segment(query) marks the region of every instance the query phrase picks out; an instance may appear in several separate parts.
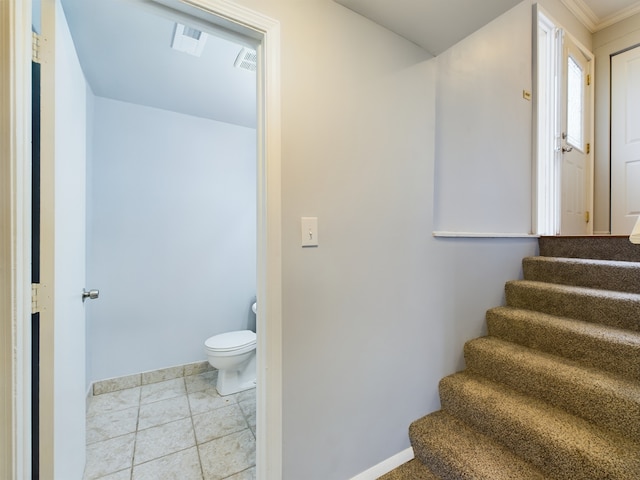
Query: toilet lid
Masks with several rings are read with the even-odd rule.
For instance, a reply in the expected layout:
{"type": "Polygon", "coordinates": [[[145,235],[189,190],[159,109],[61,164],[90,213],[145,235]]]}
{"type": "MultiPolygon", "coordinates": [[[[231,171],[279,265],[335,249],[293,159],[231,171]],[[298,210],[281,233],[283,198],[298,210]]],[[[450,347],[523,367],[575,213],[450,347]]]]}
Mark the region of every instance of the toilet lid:
{"type": "Polygon", "coordinates": [[[241,348],[256,342],[256,333],[249,330],[243,330],[241,331],[237,331],[229,332],[213,336],[207,339],[205,343],[207,349],[219,351],[227,351],[241,348]]]}

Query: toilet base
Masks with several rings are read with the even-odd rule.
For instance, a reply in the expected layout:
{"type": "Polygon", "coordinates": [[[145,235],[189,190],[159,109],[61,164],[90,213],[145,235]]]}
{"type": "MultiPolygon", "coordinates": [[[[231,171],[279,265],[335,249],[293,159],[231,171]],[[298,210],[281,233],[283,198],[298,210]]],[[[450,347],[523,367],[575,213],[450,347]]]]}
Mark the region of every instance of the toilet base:
{"type": "Polygon", "coordinates": [[[256,380],[252,380],[235,386],[233,388],[227,387],[221,387],[216,383],[216,390],[220,396],[225,396],[230,395],[251,389],[256,387],[256,380]]]}
{"type": "Polygon", "coordinates": [[[221,396],[226,396],[256,387],[256,368],[255,349],[250,355],[248,360],[237,367],[222,369],[218,370],[218,376],[216,384],[216,389],[221,396]]]}

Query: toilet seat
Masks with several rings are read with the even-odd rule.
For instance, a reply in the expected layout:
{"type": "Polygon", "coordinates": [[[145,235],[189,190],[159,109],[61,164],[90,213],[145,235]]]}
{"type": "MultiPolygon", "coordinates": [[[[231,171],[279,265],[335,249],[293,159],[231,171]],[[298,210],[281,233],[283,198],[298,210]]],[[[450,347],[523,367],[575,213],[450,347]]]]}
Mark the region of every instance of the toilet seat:
{"type": "Polygon", "coordinates": [[[218,352],[222,353],[235,352],[240,353],[239,350],[247,351],[253,349],[256,343],[256,333],[249,330],[237,331],[229,332],[213,336],[209,338],[205,341],[205,346],[208,351],[213,352],[218,352]]]}

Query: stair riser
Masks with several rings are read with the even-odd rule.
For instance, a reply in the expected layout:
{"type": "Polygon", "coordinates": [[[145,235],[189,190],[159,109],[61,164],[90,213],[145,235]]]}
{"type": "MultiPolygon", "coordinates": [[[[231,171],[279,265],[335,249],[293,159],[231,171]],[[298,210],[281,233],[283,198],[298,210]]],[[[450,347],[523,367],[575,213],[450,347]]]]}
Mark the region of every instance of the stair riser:
{"type": "Polygon", "coordinates": [[[640,381],[640,343],[632,338],[630,333],[622,332],[616,335],[599,327],[568,319],[547,317],[523,310],[514,311],[502,308],[497,308],[488,311],[486,316],[489,334],[517,344],[573,360],[585,366],[599,369],[637,381],[640,381]]]}
{"type": "Polygon", "coordinates": [[[538,284],[534,287],[524,282],[508,282],[505,288],[507,305],[513,307],[536,311],[552,315],[560,316],[627,329],[634,331],[640,331],[640,302],[636,295],[630,294],[620,294],[612,295],[601,294],[595,290],[591,290],[587,293],[577,292],[569,287],[562,288],[550,288],[543,286],[546,284],[538,284]]]}
{"type": "Polygon", "coordinates": [[[552,356],[519,350],[523,349],[489,339],[479,339],[467,343],[464,350],[467,369],[493,381],[501,383],[529,396],[533,396],[602,427],[640,441],[640,389],[629,382],[622,382],[609,378],[605,375],[554,361],[552,356]]]}
{"type": "Polygon", "coordinates": [[[554,433],[556,426],[553,422],[540,424],[541,419],[536,420],[523,402],[519,403],[518,409],[503,409],[501,403],[506,399],[490,390],[478,389],[476,384],[462,382],[451,377],[447,377],[440,382],[440,396],[443,409],[488,436],[501,443],[516,454],[549,474],[552,478],[565,480],[606,478],[611,479],[633,479],[640,478],[640,461],[635,454],[630,460],[628,451],[624,458],[616,457],[613,451],[610,456],[589,453],[575,449],[563,439],[563,435],[554,433]]]}
{"type": "Polygon", "coordinates": [[[523,259],[523,267],[524,279],[528,280],[566,285],[570,285],[632,293],[640,293],[640,264],[625,262],[620,262],[612,264],[603,264],[595,262],[581,262],[577,260],[570,260],[539,257],[532,257],[523,259]]]}

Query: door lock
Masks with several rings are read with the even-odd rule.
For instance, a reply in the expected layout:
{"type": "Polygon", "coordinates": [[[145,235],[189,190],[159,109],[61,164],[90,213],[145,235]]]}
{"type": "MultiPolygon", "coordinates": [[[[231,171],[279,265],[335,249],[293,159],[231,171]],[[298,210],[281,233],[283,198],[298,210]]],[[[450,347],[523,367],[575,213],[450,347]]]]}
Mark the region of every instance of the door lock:
{"type": "Polygon", "coordinates": [[[86,299],[97,299],[99,296],[99,290],[95,289],[87,291],[83,289],[82,295],[82,299],[83,303],[86,299]]]}

